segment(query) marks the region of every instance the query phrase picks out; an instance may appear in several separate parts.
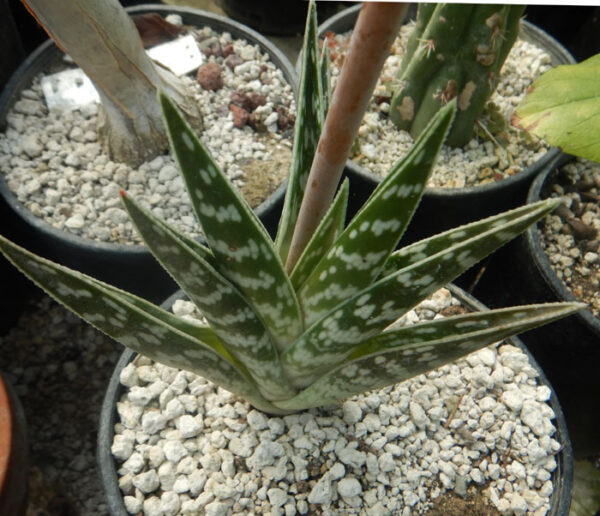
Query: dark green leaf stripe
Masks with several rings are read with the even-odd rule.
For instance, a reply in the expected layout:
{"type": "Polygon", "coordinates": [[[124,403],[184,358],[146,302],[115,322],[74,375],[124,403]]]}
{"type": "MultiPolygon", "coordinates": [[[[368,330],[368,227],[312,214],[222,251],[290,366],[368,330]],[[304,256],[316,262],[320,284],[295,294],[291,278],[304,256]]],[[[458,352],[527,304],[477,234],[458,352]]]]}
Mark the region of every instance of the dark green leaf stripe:
{"type": "Polygon", "coordinates": [[[342,232],[344,227],[349,191],[349,183],[347,178],[343,183],[327,213],[321,221],[314,234],[298,261],[292,273],[291,278],[292,284],[297,291],[303,283],[310,275],[323,256],[342,232]]]}
{"type": "Polygon", "coordinates": [[[320,58],[319,69],[320,67],[320,78],[322,94],[321,110],[322,116],[322,124],[324,121],[328,111],[331,99],[331,78],[330,59],[329,48],[326,40],[324,40],[320,58]]]}
{"type": "Polygon", "coordinates": [[[286,383],[278,353],[261,321],[237,289],[205,260],[196,254],[180,240],[176,231],[150,214],[126,195],[122,193],[122,200],[131,218],[145,242],[162,266],[166,269],[199,309],[211,327],[232,355],[245,365],[264,396],[269,400],[286,398],[295,392],[286,383]]]}
{"type": "Polygon", "coordinates": [[[544,305],[536,305],[489,311],[433,321],[385,333],[360,346],[347,361],[318,379],[294,398],[276,403],[279,407],[291,410],[302,410],[317,406],[337,403],[353,395],[394,384],[434,369],[500,340],[571,314],[585,306],[580,303],[557,303],[544,305]]]}
{"type": "Polygon", "coordinates": [[[36,256],[0,237],[0,248],[10,260],[32,280],[58,301],[98,329],[127,347],[163,364],[192,371],[203,376],[227,389],[240,395],[268,411],[274,408],[267,400],[262,397],[241,366],[234,365],[232,357],[213,337],[210,342],[204,342],[170,325],[167,318],[163,320],[155,317],[157,308],[145,313],[140,300],[134,304],[130,303],[131,295],[121,296],[119,291],[113,287],[106,287],[99,281],[36,256]]]}
{"type": "Polygon", "coordinates": [[[302,322],[295,292],[267,232],[248,205],[215,164],[206,150],[196,137],[178,110],[168,98],[161,93],[160,97],[170,142],[182,173],[196,213],[220,272],[232,282],[244,295],[268,329],[274,341],[282,351],[302,332],[302,322]]]}
{"type": "Polygon", "coordinates": [[[452,102],[441,109],[405,156],[390,171],[313,272],[300,291],[299,296],[307,325],[312,324],[349,297],[367,287],[377,276],[398,242],[410,220],[419,202],[433,166],[456,111],[456,102],[452,102]]]}
{"type": "Polygon", "coordinates": [[[282,263],[286,261],[311,166],[318,142],[322,126],[323,96],[318,59],[318,48],[316,7],[314,3],[310,1],[302,53],[302,67],[300,79],[299,92],[296,104],[296,117],[292,161],[285,199],[276,239],[276,244],[282,263]]]}
{"type": "MultiPolygon", "coordinates": [[[[519,213],[507,215],[504,225],[499,225],[497,220],[492,220],[487,228],[482,226],[478,235],[468,238],[458,236],[450,245],[431,256],[424,256],[421,260],[384,277],[338,306],[307,330],[282,357],[287,373],[297,379],[297,386],[304,386],[320,374],[349,355],[357,344],[376,335],[428,295],[449,282],[471,266],[520,233],[555,207],[554,203],[540,202],[536,211],[523,216],[519,213]]],[[[415,252],[421,252],[416,247],[415,252]]]]}

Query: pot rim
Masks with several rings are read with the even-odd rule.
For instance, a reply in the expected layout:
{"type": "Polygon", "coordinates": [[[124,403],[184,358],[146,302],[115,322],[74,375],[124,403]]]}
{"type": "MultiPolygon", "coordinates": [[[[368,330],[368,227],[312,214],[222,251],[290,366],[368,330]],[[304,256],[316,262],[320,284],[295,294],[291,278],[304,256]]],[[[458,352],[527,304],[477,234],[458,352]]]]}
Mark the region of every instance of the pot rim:
{"type": "MultiPolygon", "coordinates": [[[[149,12],[157,12],[162,15],[175,14],[183,15],[184,24],[201,26],[205,25],[222,32],[231,32],[234,37],[247,40],[253,44],[258,44],[263,52],[269,55],[270,59],[281,71],[296,95],[298,88],[297,74],[291,62],[276,45],[256,31],[236,21],[221,15],[203,10],[185,6],[152,4],[142,4],[125,8],[129,14],[139,14],[149,12]]],[[[114,253],[128,253],[132,255],[145,255],[149,253],[148,248],[141,244],[126,244],[98,241],[57,228],[35,215],[21,203],[7,185],[4,174],[0,173],[0,197],[4,198],[13,211],[37,232],[48,234],[54,239],[65,242],[71,246],[87,247],[93,250],[114,253]]],[[[62,53],[50,38],[40,45],[26,58],[12,75],[0,95],[0,131],[6,130],[6,119],[9,109],[13,106],[24,86],[20,83],[29,83],[35,74],[26,73],[33,68],[42,68],[59,59],[62,53]],[[26,76],[26,81],[21,79],[26,76]]],[[[285,194],[284,181],[270,196],[254,209],[257,216],[262,219],[275,205],[282,201],[285,194]]]]}

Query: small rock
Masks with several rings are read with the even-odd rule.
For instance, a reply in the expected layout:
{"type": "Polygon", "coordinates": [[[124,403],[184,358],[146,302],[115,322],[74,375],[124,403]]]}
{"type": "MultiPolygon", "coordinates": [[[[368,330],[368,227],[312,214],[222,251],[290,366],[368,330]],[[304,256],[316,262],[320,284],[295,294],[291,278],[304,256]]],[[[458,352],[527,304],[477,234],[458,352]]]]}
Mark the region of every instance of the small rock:
{"type": "Polygon", "coordinates": [[[233,116],[233,122],[235,127],[240,128],[244,127],[248,122],[249,116],[249,112],[241,107],[234,104],[230,104],[229,108],[233,116]]]}
{"type": "Polygon", "coordinates": [[[350,498],[354,496],[358,496],[362,491],[362,487],[360,483],[356,478],[352,477],[347,477],[340,480],[337,485],[337,490],[340,495],[344,498],[350,498]]]}
{"type": "Polygon", "coordinates": [[[133,477],[132,481],[133,485],[137,488],[143,493],[148,494],[152,492],[157,489],[160,483],[157,473],[153,470],[149,470],[149,471],[141,473],[133,477]]]}
{"type": "Polygon", "coordinates": [[[223,80],[220,67],[217,63],[211,61],[200,66],[198,69],[196,77],[199,84],[206,90],[216,91],[223,87],[223,80]]]}

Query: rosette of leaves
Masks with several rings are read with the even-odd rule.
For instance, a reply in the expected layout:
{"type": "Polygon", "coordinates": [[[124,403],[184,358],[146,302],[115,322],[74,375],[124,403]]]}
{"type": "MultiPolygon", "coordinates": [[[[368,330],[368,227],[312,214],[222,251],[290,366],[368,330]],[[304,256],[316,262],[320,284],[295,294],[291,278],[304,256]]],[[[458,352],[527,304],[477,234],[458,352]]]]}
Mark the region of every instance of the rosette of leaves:
{"type": "Polygon", "coordinates": [[[345,182],[290,275],[284,265],[310,165],[328,105],[327,58],[318,54],[315,11],[312,3],[307,28],[291,175],[278,235],[275,243],[245,201],[225,177],[172,102],[164,94],[160,98],[169,137],[207,243],[194,241],[155,217],[122,191],[122,201],[151,251],[201,311],[208,324],[193,323],[126,292],[36,256],[0,237],[0,248],[6,256],[51,295],[99,329],[131,349],[164,364],[193,371],[249,401],[255,407],[269,413],[282,414],[337,403],[354,394],[396,383],[441,365],[505,337],[566,315],[582,306],[575,303],[536,305],[474,313],[398,328],[389,326],[416,304],[554,208],[557,202],[550,199],[459,228],[394,251],[419,201],[434,162],[454,117],[455,104],[446,105],[432,120],[408,154],[399,161],[346,228],[344,224],[349,183],[345,182]]]}

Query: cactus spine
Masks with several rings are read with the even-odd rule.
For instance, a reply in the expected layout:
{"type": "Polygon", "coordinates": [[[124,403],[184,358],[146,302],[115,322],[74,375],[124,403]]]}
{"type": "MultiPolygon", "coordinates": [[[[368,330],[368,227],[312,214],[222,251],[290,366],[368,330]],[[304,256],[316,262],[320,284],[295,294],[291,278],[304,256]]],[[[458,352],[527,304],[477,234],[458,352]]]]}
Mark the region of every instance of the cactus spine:
{"type": "Polygon", "coordinates": [[[398,84],[392,98],[390,115],[393,122],[401,129],[408,130],[416,139],[438,109],[452,99],[458,96],[458,112],[450,134],[446,143],[453,146],[463,146],[473,137],[475,123],[496,86],[500,70],[518,34],[520,18],[525,6],[513,5],[487,5],[443,4],[419,4],[414,30],[409,39],[406,52],[397,76],[398,84]]]}

